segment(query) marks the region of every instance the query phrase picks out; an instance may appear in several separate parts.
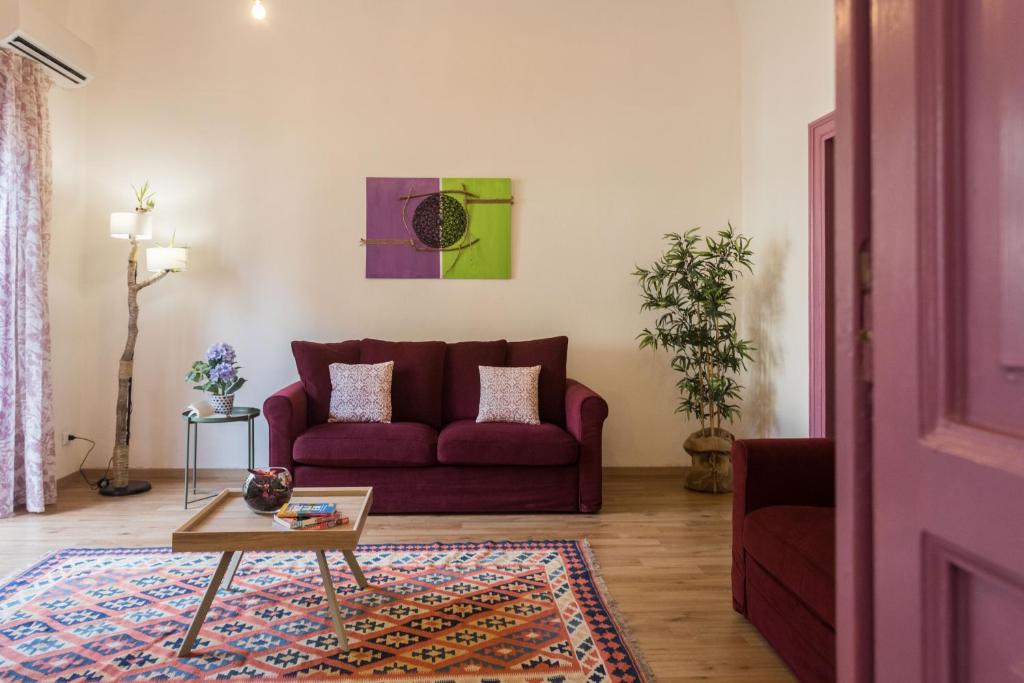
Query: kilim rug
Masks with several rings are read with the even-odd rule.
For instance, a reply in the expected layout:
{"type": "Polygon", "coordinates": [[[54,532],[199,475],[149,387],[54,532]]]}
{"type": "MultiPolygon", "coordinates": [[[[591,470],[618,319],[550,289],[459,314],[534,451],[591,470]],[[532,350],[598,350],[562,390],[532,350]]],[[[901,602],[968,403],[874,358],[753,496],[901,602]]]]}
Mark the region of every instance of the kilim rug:
{"type": "Polygon", "coordinates": [[[370,683],[640,683],[652,680],[616,618],[585,541],[532,541],[446,544],[362,545],[356,551],[370,585],[365,591],[357,588],[340,553],[328,553],[350,644],[348,655],[339,652],[314,554],[281,552],[246,553],[231,590],[219,591],[189,659],[175,656],[219,556],[202,553],[171,553],[169,548],[117,549],[69,549],[55,552],[0,587],[0,681],[264,680],[349,678],[370,683]]]}

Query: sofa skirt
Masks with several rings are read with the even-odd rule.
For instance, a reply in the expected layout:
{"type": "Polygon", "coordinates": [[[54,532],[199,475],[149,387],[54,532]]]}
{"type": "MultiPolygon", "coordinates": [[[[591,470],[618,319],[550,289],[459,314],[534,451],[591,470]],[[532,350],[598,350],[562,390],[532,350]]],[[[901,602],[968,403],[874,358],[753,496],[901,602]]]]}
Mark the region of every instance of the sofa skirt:
{"type": "Polygon", "coordinates": [[[577,465],[542,467],[525,467],[503,466],[485,467],[455,466],[367,468],[343,468],[321,467],[295,464],[293,472],[296,487],[353,486],[372,486],[374,490],[371,514],[546,512],[579,512],[579,478],[577,465]]]}

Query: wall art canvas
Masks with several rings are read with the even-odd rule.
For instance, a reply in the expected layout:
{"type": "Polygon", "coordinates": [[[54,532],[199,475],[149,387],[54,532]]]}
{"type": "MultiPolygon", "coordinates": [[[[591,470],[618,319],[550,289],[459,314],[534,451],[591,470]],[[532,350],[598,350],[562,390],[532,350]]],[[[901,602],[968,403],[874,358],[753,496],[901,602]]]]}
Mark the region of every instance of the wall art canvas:
{"type": "Polygon", "coordinates": [[[510,178],[392,178],[374,177],[366,179],[366,237],[360,241],[366,250],[366,278],[505,279],[511,278],[511,210],[513,203],[510,178]]]}

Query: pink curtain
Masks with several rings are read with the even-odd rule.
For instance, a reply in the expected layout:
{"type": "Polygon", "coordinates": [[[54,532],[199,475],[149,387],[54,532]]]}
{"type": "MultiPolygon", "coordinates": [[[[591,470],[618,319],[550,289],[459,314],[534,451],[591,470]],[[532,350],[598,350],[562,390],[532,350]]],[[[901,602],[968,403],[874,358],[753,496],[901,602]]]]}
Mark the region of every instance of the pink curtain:
{"type": "Polygon", "coordinates": [[[54,440],[51,415],[50,348],[47,283],[51,189],[51,167],[47,93],[51,83],[40,65],[0,48],[0,513],[0,518],[12,515],[16,506],[24,504],[28,511],[39,512],[56,499],[54,440]]]}

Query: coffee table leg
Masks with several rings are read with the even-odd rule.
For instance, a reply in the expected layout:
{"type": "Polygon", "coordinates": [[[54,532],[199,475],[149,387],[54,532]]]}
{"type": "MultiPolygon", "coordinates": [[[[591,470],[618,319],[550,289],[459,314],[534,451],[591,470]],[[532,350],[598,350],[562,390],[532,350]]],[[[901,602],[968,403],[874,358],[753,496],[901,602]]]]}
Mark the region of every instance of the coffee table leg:
{"type": "Polygon", "coordinates": [[[356,556],[352,550],[342,550],[343,554],[349,567],[352,572],[358,586],[362,589],[367,588],[368,583],[358,563],[356,556]]]}
{"type": "Polygon", "coordinates": [[[188,657],[191,653],[191,649],[200,630],[204,620],[220,585],[234,553],[226,550],[222,555],[218,565],[212,577],[187,633],[178,651],[178,657],[188,657]]]}
{"type": "Polygon", "coordinates": [[[227,569],[225,578],[223,582],[225,590],[231,590],[233,579],[243,557],[243,551],[235,551],[231,561],[227,569]]]}
{"type": "Polygon", "coordinates": [[[325,592],[328,600],[330,613],[334,622],[336,631],[339,641],[340,649],[345,652],[349,651],[348,643],[340,613],[329,567],[323,550],[315,550],[319,565],[325,592]]]}

